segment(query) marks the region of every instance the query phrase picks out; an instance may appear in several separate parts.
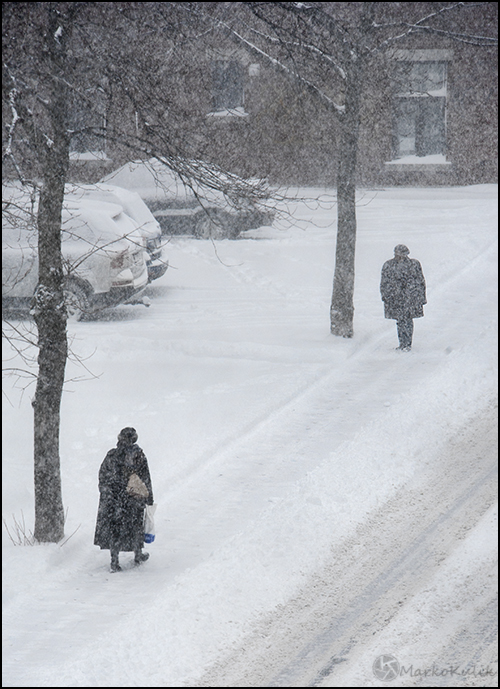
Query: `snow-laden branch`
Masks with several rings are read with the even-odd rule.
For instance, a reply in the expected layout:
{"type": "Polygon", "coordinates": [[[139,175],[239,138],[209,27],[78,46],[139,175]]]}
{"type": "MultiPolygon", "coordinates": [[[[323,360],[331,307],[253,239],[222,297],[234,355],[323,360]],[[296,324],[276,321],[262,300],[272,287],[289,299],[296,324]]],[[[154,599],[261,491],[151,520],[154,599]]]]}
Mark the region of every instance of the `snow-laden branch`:
{"type": "Polygon", "coordinates": [[[12,156],[12,144],[14,131],[16,124],[19,119],[18,113],[16,109],[15,101],[16,101],[17,90],[14,86],[9,93],[9,105],[11,110],[12,116],[11,120],[7,127],[8,134],[7,139],[7,143],[5,153],[6,156],[12,156]]]}
{"type": "Polygon", "coordinates": [[[434,28],[429,26],[418,26],[413,31],[413,26],[411,33],[421,32],[432,33],[437,35],[446,36],[456,41],[457,41],[472,45],[485,47],[490,46],[494,46],[498,44],[498,39],[493,37],[481,36],[477,36],[469,34],[458,33],[434,28]]]}
{"type": "MultiPolygon", "coordinates": [[[[452,5],[440,8],[439,10],[430,13],[426,15],[416,22],[413,23],[413,26],[417,26],[422,23],[430,20],[442,14],[451,10],[454,10],[460,7],[470,6],[470,4],[459,2],[452,5]]],[[[399,26],[406,24],[406,22],[391,22],[380,24],[376,22],[372,23],[373,28],[389,28],[399,26]]],[[[473,3],[476,4],[484,4],[482,3],[473,3]]]]}
{"type": "Polygon", "coordinates": [[[404,30],[398,34],[388,38],[379,45],[373,52],[379,52],[391,44],[417,33],[431,33],[442,36],[447,36],[453,40],[473,45],[485,47],[497,45],[499,40],[495,37],[479,36],[468,34],[454,32],[447,30],[434,28],[427,23],[444,13],[462,8],[473,7],[486,3],[468,3],[460,2],[439,9],[439,10],[426,15],[417,21],[412,23],[404,22],[399,22],[392,24],[378,24],[374,22],[372,26],[375,29],[385,29],[398,26],[403,26],[404,30]]]}
{"type": "Polygon", "coordinates": [[[9,93],[9,106],[12,114],[10,122],[7,127],[7,140],[5,150],[2,155],[3,159],[8,158],[10,159],[20,179],[23,179],[21,171],[17,163],[13,150],[13,139],[16,126],[20,118],[16,105],[16,100],[18,93],[16,86],[14,85],[9,93]]]}
{"type": "MultiPolygon", "coordinates": [[[[309,22],[314,22],[317,28],[321,31],[328,25],[328,30],[331,37],[336,37],[337,45],[342,46],[353,62],[357,61],[359,56],[357,52],[358,46],[354,44],[347,28],[343,26],[338,19],[323,8],[321,3],[309,4],[298,2],[280,2],[272,4],[280,6],[285,12],[289,12],[298,17],[302,18],[305,13],[309,22]]],[[[267,21],[260,13],[256,11],[257,6],[261,3],[249,2],[255,15],[260,17],[263,21],[267,21]]]]}
{"type": "Polygon", "coordinates": [[[313,44],[290,41],[283,39],[274,38],[263,33],[251,27],[251,32],[271,43],[284,45],[289,48],[305,49],[307,51],[319,56],[332,66],[344,81],[346,78],[346,72],[338,62],[330,55],[313,44]]]}
{"type": "Polygon", "coordinates": [[[243,46],[251,53],[264,60],[274,68],[280,71],[301,84],[324,104],[329,110],[333,111],[339,116],[343,116],[345,110],[344,106],[338,104],[310,81],[275,58],[274,58],[247,39],[223,21],[218,19],[213,19],[217,24],[226,31],[233,40],[243,46]]]}

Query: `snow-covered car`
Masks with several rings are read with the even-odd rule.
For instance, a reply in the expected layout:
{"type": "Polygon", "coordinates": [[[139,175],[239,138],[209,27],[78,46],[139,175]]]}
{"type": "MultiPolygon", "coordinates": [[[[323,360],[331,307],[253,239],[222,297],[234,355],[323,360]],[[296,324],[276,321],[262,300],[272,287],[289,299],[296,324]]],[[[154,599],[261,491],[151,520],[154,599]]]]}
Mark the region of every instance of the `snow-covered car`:
{"type": "Polygon", "coordinates": [[[168,262],[162,258],[163,246],[164,242],[160,225],[138,193],[113,185],[100,183],[96,184],[77,184],[73,183],[65,185],[65,197],[80,200],[90,200],[116,204],[121,206],[128,217],[134,221],[138,231],[127,238],[140,243],[142,241],[147,254],[146,259],[148,271],[148,277],[150,282],[163,276],[168,268],[168,262]]]}
{"type": "MultiPolygon", "coordinates": [[[[153,158],[146,161],[133,161],[108,174],[102,179],[102,183],[116,185],[137,192],[157,219],[164,235],[190,234],[200,238],[236,238],[244,231],[271,224],[274,217],[273,212],[252,200],[250,196],[233,198],[232,202],[219,190],[208,185],[192,181],[188,183],[159,160],[153,158]]],[[[261,181],[242,180],[233,175],[228,183],[236,181],[241,185],[260,187],[261,181]]],[[[220,180],[222,173],[203,164],[203,169],[220,180]]]]}
{"type": "MultiPolygon", "coordinates": [[[[62,248],[64,279],[64,293],[69,318],[79,320],[86,315],[117,304],[138,302],[148,282],[148,273],[143,243],[128,239],[136,230],[136,226],[119,205],[95,201],[74,199],[69,195],[65,199],[62,221],[62,248]]],[[[29,308],[38,280],[38,260],[36,218],[37,195],[18,185],[3,186],[2,205],[3,226],[2,239],[2,303],[4,307],[29,308]]]]}

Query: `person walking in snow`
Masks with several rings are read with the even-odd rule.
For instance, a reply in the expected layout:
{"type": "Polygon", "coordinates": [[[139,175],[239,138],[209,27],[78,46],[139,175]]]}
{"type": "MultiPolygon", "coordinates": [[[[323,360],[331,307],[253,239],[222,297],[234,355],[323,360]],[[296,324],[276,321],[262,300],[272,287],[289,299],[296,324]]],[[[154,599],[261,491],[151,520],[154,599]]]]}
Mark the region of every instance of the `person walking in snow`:
{"type": "Polygon", "coordinates": [[[408,257],[410,252],[407,246],[400,244],[394,248],[394,258],[385,262],[382,268],[380,290],[385,312],[385,319],[396,319],[399,345],[396,349],[407,352],[411,350],[413,331],[413,319],[423,317],[423,305],[427,303],[426,298],[426,285],[420,261],[408,257]]]}
{"type": "Polygon", "coordinates": [[[110,449],[101,465],[99,472],[99,485],[100,497],[95,531],[94,544],[103,549],[109,549],[111,554],[111,572],[122,571],[119,562],[119,551],[134,552],[134,561],[137,566],[149,558],[149,554],[141,552],[144,542],[144,519],[145,505],[153,505],[153,491],[147,459],[143,451],[136,443],[138,435],[134,428],[126,427],[120,431],[116,448],[110,449]]]}

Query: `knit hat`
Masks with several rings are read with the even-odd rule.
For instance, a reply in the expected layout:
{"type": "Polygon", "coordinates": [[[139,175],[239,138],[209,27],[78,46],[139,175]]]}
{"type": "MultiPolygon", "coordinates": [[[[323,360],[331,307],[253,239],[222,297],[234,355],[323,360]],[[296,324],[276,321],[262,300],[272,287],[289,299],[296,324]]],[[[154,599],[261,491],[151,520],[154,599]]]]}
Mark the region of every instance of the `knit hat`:
{"type": "Polygon", "coordinates": [[[138,435],[135,429],[131,427],[124,427],[120,432],[118,436],[118,441],[123,443],[132,445],[137,441],[138,435]]]}
{"type": "Polygon", "coordinates": [[[410,252],[407,246],[400,244],[394,248],[394,253],[395,255],[404,256],[408,255],[410,252]]]}

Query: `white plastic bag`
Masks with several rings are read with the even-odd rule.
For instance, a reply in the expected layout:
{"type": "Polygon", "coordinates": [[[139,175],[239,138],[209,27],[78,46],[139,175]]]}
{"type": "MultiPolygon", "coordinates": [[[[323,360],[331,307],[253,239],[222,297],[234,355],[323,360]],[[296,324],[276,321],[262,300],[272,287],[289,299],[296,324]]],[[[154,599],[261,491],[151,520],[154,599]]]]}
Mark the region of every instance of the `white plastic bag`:
{"type": "Polygon", "coordinates": [[[155,539],[154,514],[157,506],[155,502],[153,505],[147,505],[145,512],[144,535],[144,539],[145,543],[152,543],[155,539]]]}

